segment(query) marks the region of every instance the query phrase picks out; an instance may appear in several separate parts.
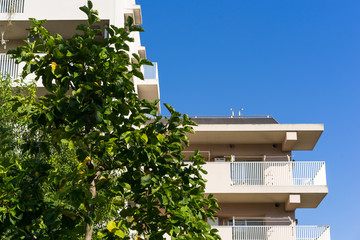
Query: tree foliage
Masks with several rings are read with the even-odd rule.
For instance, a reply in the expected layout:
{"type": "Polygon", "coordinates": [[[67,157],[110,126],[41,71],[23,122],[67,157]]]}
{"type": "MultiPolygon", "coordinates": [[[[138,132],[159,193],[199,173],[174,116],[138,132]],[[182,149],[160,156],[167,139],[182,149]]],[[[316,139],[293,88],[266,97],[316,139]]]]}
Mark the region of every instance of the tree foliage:
{"type": "Polygon", "coordinates": [[[90,27],[99,20],[90,0],[87,5],[80,8],[88,17],[88,24],[77,27],[82,33],[65,40],[60,34],[51,35],[42,25],[45,21],[32,19],[31,35],[39,36],[38,40],[10,51],[18,63],[25,62],[23,78],[33,72],[37,81],[41,81],[49,94],[35,99],[33,94],[18,95],[2,101],[9,103],[1,106],[0,189],[0,239],[163,239],[166,234],[175,239],[219,239],[216,233],[205,220],[211,218],[218,204],[212,196],[204,196],[205,182],[202,176],[205,172],[202,168],[204,161],[198,153],[190,158],[191,164],[185,164],[181,152],[189,142],[185,134],[193,133],[194,122],[177,112],[170,105],[164,104],[172,115],[166,119],[157,115],[157,103],[138,99],[132,80],[135,77],[143,79],[140,69],[142,65],[152,65],[149,61],[129,52],[129,42],[133,42],[132,32],[143,30],[129,17],[124,28],[113,26],[106,27],[109,37],[102,40],[95,39],[100,30],[90,27]],[[6,126],[2,123],[14,121],[14,117],[23,124],[22,134],[15,134],[20,127],[19,123],[6,126]]]}

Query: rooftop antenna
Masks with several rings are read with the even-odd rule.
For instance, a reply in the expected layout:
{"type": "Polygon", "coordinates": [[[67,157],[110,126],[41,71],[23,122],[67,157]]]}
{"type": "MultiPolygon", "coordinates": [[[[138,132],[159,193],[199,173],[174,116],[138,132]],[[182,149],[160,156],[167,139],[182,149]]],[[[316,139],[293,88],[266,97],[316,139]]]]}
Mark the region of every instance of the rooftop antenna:
{"type": "Polygon", "coordinates": [[[232,113],[231,118],[235,117],[234,116],[234,112],[233,108],[230,108],[230,109],[232,113]]]}
{"type": "Polygon", "coordinates": [[[5,40],[4,37],[4,33],[6,32],[2,31],[1,34],[1,43],[3,46],[5,50],[6,48],[6,43],[10,41],[9,40],[5,40]]]}
{"type": "Polygon", "coordinates": [[[241,111],[245,109],[241,108],[239,110],[239,118],[241,115],[241,111]]]}

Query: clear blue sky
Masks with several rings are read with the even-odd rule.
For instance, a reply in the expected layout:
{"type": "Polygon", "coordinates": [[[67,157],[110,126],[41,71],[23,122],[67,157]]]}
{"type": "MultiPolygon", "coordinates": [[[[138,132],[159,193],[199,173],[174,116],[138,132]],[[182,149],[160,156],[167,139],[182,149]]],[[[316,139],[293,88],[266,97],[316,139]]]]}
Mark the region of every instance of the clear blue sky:
{"type": "Polygon", "coordinates": [[[293,0],[185,0],[181,1],[163,0],[137,0],[142,7],[143,21],[146,32],[141,35],[143,44],[147,49],[148,58],[159,63],[161,101],[172,104],[178,111],[192,115],[230,115],[230,107],[237,109],[243,106],[245,115],[257,115],[270,114],[281,123],[324,123],[325,130],[314,150],[310,152],[294,152],[295,160],[326,161],[329,193],[317,209],[297,209],[296,214],[300,225],[331,225],[332,239],[360,240],[360,155],[358,151],[360,147],[360,0],[293,0]]]}

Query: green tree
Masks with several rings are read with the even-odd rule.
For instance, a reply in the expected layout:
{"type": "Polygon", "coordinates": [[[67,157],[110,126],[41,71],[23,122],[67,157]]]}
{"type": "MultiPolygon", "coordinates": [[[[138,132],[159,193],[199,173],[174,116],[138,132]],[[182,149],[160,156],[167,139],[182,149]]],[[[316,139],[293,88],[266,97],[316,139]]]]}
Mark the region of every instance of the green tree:
{"type": "Polygon", "coordinates": [[[32,20],[31,34],[40,36],[37,40],[10,52],[18,62],[25,62],[23,77],[34,72],[37,81],[41,81],[49,93],[35,101],[27,95],[14,98],[9,102],[14,113],[26,123],[21,140],[12,134],[17,125],[5,128],[0,132],[2,140],[0,162],[1,186],[0,230],[6,239],[163,239],[166,233],[174,239],[219,239],[216,230],[212,230],[206,219],[211,218],[218,206],[213,196],[204,196],[205,182],[202,176],[204,160],[197,152],[190,158],[191,164],[185,164],[181,153],[188,141],[185,134],[192,133],[194,124],[186,114],[182,115],[166,104],[171,116],[165,119],[157,115],[157,103],[138,99],[132,81],[133,76],[144,79],[139,67],[152,64],[136,54],[129,55],[128,43],[134,41],[130,33],[134,31],[144,31],[141,27],[133,24],[132,18],[128,18],[124,29],[113,26],[106,27],[110,37],[99,41],[94,38],[100,32],[90,26],[99,21],[97,12],[92,9],[92,3],[88,0],[88,5],[79,8],[88,15],[88,25],[79,25],[76,29],[83,32],[65,40],[59,34],[51,35],[42,25],[45,21],[32,20]],[[22,153],[12,155],[12,146],[18,146],[22,153]],[[36,53],[46,53],[42,57],[36,53]]]}

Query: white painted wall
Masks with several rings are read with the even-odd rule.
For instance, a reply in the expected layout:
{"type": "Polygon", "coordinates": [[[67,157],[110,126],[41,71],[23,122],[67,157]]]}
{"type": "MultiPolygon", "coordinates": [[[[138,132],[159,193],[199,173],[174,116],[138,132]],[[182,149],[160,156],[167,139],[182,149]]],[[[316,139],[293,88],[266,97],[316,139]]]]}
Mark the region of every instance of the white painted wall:
{"type": "Polygon", "coordinates": [[[218,234],[220,235],[222,240],[232,240],[232,227],[230,226],[218,226],[213,228],[216,228],[218,230],[218,234]]]}

